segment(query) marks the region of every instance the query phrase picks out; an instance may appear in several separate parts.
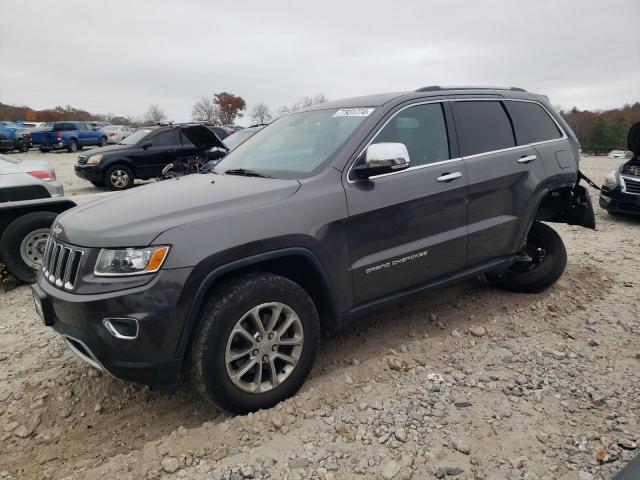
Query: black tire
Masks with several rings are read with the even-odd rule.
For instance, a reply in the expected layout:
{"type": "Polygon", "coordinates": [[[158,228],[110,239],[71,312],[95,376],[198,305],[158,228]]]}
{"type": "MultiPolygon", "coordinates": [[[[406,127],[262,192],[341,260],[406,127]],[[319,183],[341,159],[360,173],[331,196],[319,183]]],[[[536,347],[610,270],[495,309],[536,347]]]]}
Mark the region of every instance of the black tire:
{"type": "Polygon", "coordinates": [[[567,259],[567,253],[563,241],[557,232],[546,224],[535,222],[532,226],[527,237],[527,244],[526,248],[527,254],[531,256],[531,261],[515,263],[509,270],[499,273],[490,273],[486,275],[489,281],[499,288],[509,291],[518,292],[539,292],[551,286],[560,278],[566,267],[567,259]]]}
{"type": "MultiPolygon", "coordinates": [[[[311,298],[303,288],[289,279],[269,273],[254,272],[240,275],[229,280],[211,293],[208,301],[202,309],[192,337],[188,364],[193,385],[203,398],[218,407],[233,413],[241,414],[271,407],[295,394],[304,382],[312,367],[320,340],[320,325],[317,311],[311,298]],[[280,302],[291,308],[298,316],[302,330],[301,350],[298,361],[281,383],[264,392],[252,393],[245,391],[232,382],[225,360],[226,349],[236,323],[248,312],[255,307],[270,302],[280,302]]],[[[269,372],[267,364],[254,357],[257,365],[269,372]]]]}
{"type": "Polygon", "coordinates": [[[23,140],[18,142],[17,150],[21,153],[24,153],[28,151],[29,149],[29,144],[28,142],[23,140]]]}
{"type": "Polygon", "coordinates": [[[105,186],[105,185],[104,181],[91,181],[92,184],[96,187],[100,188],[104,188],[105,186]]]}
{"type": "Polygon", "coordinates": [[[77,152],[78,148],[78,144],[76,140],[71,140],[68,147],[67,148],[68,152],[73,153],[77,152]]]}
{"type": "MultiPolygon", "coordinates": [[[[0,240],[0,257],[6,266],[8,271],[19,280],[29,283],[35,281],[36,270],[30,264],[26,263],[22,256],[21,251],[22,242],[31,234],[39,230],[49,229],[58,214],[53,212],[44,211],[40,211],[23,215],[12,221],[4,231],[0,240]]],[[[42,248],[40,253],[44,253],[42,248]]]]}
{"type": "Polygon", "coordinates": [[[107,144],[107,138],[105,137],[101,137],[101,138],[99,146],[102,147],[106,146],[107,144]]]}
{"type": "Polygon", "coordinates": [[[116,191],[123,190],[133,187],[134,179],[133,173],[130,168],[124,165],[118,164],[117,165],[113,165],[108,168],[105,173],[104,180],[105,185],[111,190],[116,191]]]}

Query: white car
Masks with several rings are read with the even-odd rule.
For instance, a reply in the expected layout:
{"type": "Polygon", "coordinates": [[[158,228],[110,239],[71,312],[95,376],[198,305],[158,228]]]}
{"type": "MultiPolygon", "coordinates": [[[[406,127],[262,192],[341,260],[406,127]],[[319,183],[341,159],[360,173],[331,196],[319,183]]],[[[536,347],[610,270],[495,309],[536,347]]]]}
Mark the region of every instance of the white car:
{"type": "Polygon", "coordinates": [[[608,158],[617,159],[625,159],[626,157],[626,152],[621,150],[613,150],[608,154],[608,158]]]}
{"type": "Polygon", "coordinates": [[[110,144],[116,144],[121,142],[125,138],[134,132],[135,130],[130,127],[123,125],[108,125],[99,129],[107,134],[107,142],[110,144]]]}

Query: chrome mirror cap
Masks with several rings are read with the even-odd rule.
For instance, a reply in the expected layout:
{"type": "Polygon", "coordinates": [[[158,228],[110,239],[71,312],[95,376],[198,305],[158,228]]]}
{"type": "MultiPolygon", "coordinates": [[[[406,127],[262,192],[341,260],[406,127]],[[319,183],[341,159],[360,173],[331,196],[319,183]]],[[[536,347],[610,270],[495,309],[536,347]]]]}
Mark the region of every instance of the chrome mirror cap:
{"type": "Polygon", "coordinates": [[[353,171],[357,177],[364,179],[373,176],[392,172],[405,169],[410,166],[410,158],[406,146],[402,143],[386,142],[388,143],[378,143],[369,145],[364,154],[364,159],[359,161],[353,171]]]}

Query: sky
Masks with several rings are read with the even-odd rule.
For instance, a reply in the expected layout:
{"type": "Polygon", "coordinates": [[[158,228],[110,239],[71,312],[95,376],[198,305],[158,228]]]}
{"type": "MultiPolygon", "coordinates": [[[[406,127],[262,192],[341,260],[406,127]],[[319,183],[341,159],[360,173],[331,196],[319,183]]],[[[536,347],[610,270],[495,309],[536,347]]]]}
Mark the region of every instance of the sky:
{"type": "Polygon", "coordinates": [[[171,121],[190,121],[193,104],[202,97],[226,90],[246,99],[248,112],[239,124],[250,124],[250,112],[257,102],[265,102],[274,114],[281,105],[294,103],[300,97],[323,93],[331,100],[373,93],[413,90],[425,85],[471,85],[516,86],[548,95],[552,103],[566,108],[605,109],[640,101],[640,0],[499,0],[293,1],[129,0],[89,1],[0,0],[0,102],[40,109],[66,104],[95,113],[141,116],[150,104],[159,104],[171,121]]]}

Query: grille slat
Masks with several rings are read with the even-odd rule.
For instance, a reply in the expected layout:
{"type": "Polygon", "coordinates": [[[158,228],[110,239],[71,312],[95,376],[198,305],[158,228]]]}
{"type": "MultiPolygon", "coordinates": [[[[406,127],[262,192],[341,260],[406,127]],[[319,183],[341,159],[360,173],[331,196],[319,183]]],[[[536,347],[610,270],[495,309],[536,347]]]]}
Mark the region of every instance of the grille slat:
{"type": "Polygon", "coordinates": [[[640,194],[640,180],[633,179],[628,177],[622,177],[625,184],[626,189],[625,187],[627,193],[638,194],[640,194]]]}
{"type": "Polygon", "coordinates": [[[59,288],[63,288],[67,290],[72,290],[75,284],[81,258],[83,254],[82,250],[72,248],[54,239],[50,235],[45,251],[45,256],[43,262],[43,273],[45,278],[52,284],[59,288]]]}

